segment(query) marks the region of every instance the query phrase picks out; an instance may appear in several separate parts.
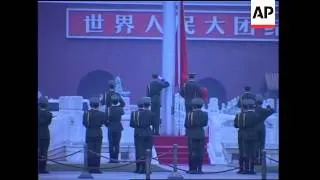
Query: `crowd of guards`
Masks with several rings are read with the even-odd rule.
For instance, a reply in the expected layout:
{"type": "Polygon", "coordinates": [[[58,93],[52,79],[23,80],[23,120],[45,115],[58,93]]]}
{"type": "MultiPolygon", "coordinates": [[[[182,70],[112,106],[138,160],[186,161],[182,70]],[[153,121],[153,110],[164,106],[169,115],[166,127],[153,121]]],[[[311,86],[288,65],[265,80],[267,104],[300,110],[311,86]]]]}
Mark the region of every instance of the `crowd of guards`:
{"type": "MultiPolygon", "coordinates": [[[[109,163],[118,163],[121,135],[123,128],[121,121],[121,117],[124,113],[125,103],[120,94],[115,91],[115,81],[109,81],[108,85],[108,89],[100,98],[96,97],[90,98],[90,103],[91,109],[84,113],[83,118],[83,125],[86,129],[85,140],[88,150],[87,162],[89,173],[101,173],[100,168],[100,157],[103,137],[102,126],[108,127],[108,135],[110,159],[109,163]],[[99,110],[99,105],[105,105],[105,112],[99,110]]],[[[264,120],[274,112],[270,107],[262,108],[262,96],[256,95],[250,92],[250,88],[246,87],[245,92],[240,99],[238,105],[242,111],[236,115],[234,122],[235,129],[238,128],[239,162],[239,174],[254,174],[254,166],[261,156],[262,149],[264,149],[265,139],[265,133],[264,120]]],[[[145,150],[152,149],[153,143],[153,136],[159,135],[159,126],[161,123],[160,115],[161,101],[161,91],[171,85],[157,74],[153,74],[151,82],[147,86],[147,91],[146,96],[139,99],[137,103],[138,107],[136,111],[131,112],[130,121],[130,127],[134,129],[134,138],[136,165],[135,173],[147,173],[144,161],[147,155],[145,150]]],[[[205,103],[201,87],[199,83],[194,79],[196,74],[191,73],[188,80],[180,90],[180,94],[185,100],[186,119],[184,125],[188,142],[188,163],[189,169],[186,173],[195,174],[199,174],[203,173],[202,169],[203,159],[205,151],[205,133],[204,128],[208,123],[208,112],[201,110],[205,103]]],[[[49,126],[52,119],[52,114],[48,110],[48,98],[40,97],[38,103],[38,135],[39,173],[48,173],[46,166],[48,150],[50,139],[49,126]]]]}

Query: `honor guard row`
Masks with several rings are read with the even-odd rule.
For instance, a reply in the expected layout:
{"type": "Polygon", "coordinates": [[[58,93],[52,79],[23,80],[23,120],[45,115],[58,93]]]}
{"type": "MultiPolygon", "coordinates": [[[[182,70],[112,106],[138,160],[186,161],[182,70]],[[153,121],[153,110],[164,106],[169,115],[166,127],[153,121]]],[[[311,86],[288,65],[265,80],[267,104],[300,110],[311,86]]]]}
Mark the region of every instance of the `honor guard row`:
{"type": "Polygon", "coordinates": [[[254,167],[255,164],[261,164],[261,153],[264,148],[265,144],[265,128],[264,121],[275,111],[269,106],[266,108],[262,108],[263,97],[258,95],[253,100],[251,95],[241,99],[241,112],[237,114],[234,120],[234,127],[238,129],[238,136],[239,158],[239,166],[240,170],[236,173],[243,174],[255,174],[254,167]]]}

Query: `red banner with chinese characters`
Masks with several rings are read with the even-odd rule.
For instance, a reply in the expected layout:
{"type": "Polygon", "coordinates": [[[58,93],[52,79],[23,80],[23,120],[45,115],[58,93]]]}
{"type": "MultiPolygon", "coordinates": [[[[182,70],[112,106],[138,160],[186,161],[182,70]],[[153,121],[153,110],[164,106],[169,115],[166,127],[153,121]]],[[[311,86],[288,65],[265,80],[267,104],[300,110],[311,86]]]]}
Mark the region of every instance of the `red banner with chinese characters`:
{"type": "MultiPolygon", "coordinates": [[[[108,9],[67,9],[66,20],[66,32],[67,38],[80,38],[103,39],[162,39],[163,29],[163,25],[162,12],[158,10],[154,10],[108,9]]],[[[213,11],[185,10],[185,29],[188,40],[222,40],[245,41],[278,41],[278,17],[276,17],[276,28],[272,29],[254,29],[250,27],[250,12],[246,11],[213,11]]]]}

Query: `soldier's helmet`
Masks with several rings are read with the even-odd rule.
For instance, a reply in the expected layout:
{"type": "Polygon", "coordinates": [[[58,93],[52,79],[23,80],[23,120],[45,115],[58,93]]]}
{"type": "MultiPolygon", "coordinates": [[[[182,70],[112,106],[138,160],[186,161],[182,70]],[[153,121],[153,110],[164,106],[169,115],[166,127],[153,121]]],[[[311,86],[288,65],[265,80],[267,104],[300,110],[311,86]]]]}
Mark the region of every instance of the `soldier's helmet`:
{"type": "Polygon", "coordinates": [[[96,108],[98,107],[100,102],[98,97],[92,97],[88,100],[90,101],[90,106],[96,108]]]}
{"type": "Polygon", "coordinates": [[[138,108],[142,108],[144,105],[144,99],[142,98],[140,98],[137,103],[138,108]]]}
{"type": "Polygon", "coordinates": [[[194,79],[196,77],[196,73],[189,73],[188,77],[190,78],[188,79],[194,79]]]}
{"type": "Polygon", "coordinates": [[[38,100],[38,105],[43,108],[44,108],[48,107],[49,101],[48,103],[48,99],[44,97],[40,97],[38,100]]]}
{"type": "Polygon", "coordinates": [[[251,87],[249,86],[245,86],[244,88],[246,92],[251,91],[251,87]]]}
{"type": "Polygon", "coordinates": [[[149,107],[151,104],[151,98],[149,97],[143,97],[142,99],[144,107],[149,107]]]}
{"type": "Polygon", "coordinates": [[[203,99],[199,98],[193,98],[191,102],[192,106],[197,108],[201,108],[202,107],[204,103],[203,99]]]}
{"type": "Polygon", "coordinates": [[[109,80],[108,83],[108,87],[111,88],[115,88],[115,81],[113,80],[109,80]]]}
{"type": "Polygon", "coordinates": [[[253,109],[255,105],[255,101],[252,99],[245,99],[242,101],[242,105],[243,109],[253,109]]]}
{"type": "Polygon", "coordinates": [[[256,103],[258,104],[262,104],[263,102],[263,96],[259,94],[258,93],[255,97],[256,103]]]}
{"type": "Polygon", "coordinates": [[[111,100],[112,104],[116,105],[117,104],[119,103],[120,99],[119,95],[115,94],[111,96],[111,100]]]}
{"type": "Polygon", "coordinates": [[[160,76],[158,74],[154,73],[152,74],[152,78],[156,79],[160,76]]]}

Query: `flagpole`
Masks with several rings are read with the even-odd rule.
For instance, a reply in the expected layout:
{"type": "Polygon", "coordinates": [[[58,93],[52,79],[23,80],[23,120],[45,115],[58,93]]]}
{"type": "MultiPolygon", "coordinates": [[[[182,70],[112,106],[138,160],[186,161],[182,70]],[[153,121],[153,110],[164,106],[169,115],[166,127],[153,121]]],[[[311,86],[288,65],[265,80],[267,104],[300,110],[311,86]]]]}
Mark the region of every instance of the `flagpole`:
{"type": "Polygon", "coordinates": [[[177,45],[178,61],[178,86],[180,89],[181,85],[181,73],[180,75],[181,71],[181,30],[180,26],[181,16],[181,4],[179,0],[177,3],[178,16],[177,21],[178,21],[177,32],[178,30],[177,37],[177,45]]]}
{"type": "Polygon", "coordinates": [[[169,87],[165,89],[164,93],[163,102],[162,101],[163,106],[162,110],[163,120],[162,127],[165,131],[164,133],[167,135],[172,135],[173,123],[172,109],[173,107],[173,98],[175,79],[175,52],[176,30],[176,1],[167,1],[163,3],[163,21],[164,27],[162,53],[162,74],[166,80],[170,83],[169,87]]]}
{"type": "MultiPolygon", "coordinates": [[[[177,52],[175,53],[178,53],[177,59],[178,73],[177,72],[178,80],[178,91],[180,91],[181,83],[181,50],[181,31],[180,27],[181,15],[181,5],[180,1],[177,1],[178,18],[177,19],[178,23],[177,30],[177,52]]],[[[181,126],[180,128],[181,123],[181,119],[180,118],[181,114],[179,111],[178,121],[179,127],[178,131],[178,135],[181,135],[181,126]]],[[[179,94],[179,103],[178,108],[180,112],[180,107],[181,97],[179,94]]]]}

